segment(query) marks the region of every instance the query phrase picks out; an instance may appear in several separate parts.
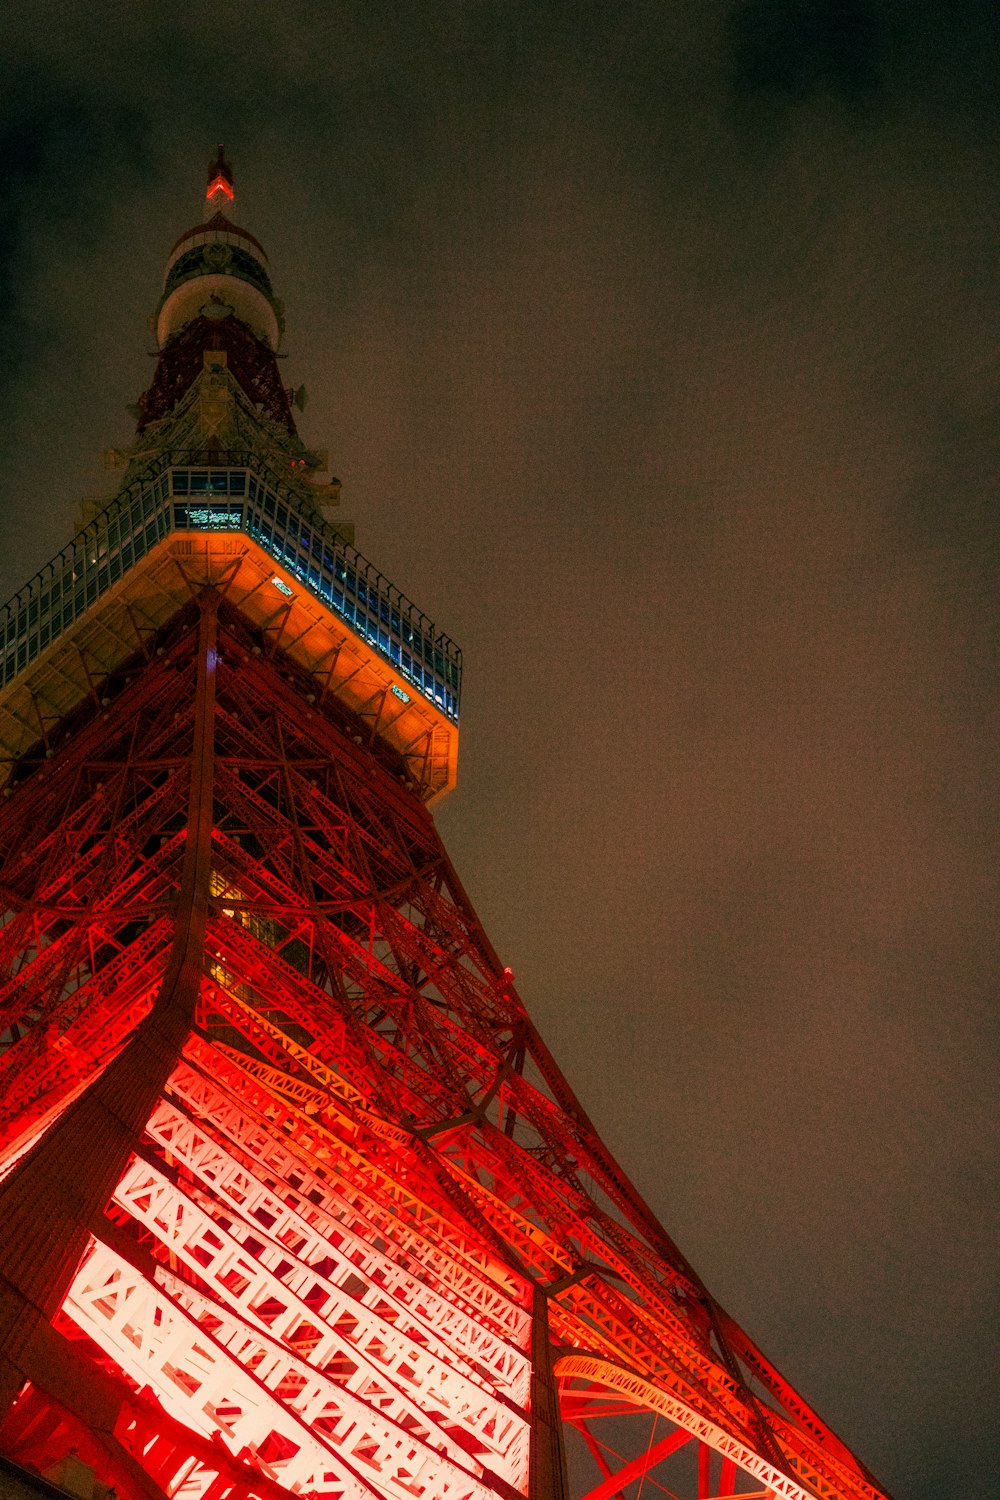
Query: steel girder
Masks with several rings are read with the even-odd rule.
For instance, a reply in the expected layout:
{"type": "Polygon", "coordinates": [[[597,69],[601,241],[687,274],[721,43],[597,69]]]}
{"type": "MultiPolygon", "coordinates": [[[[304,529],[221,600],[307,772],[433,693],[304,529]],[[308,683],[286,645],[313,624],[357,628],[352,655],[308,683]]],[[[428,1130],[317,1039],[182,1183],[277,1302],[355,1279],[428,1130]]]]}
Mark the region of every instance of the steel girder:
{"type": "Polygon", "coordinates": [[[607,1152],[535,1029],[466,898],[425,807],[392,768],[346,734],[293,661],[262,646],[247,622],[209,592],[163,630],[110,702],[81,711],[70,738],[0,806],[0,1128],[5,1254],[0,1295],[7,1408],[0,1448],[21,1461],[50,1468],[71,1450],[121,1496],[181,1495],[196,1500],[302,1495],[440,1500],[569,1496],[561,1434],[573,1428],[593,1458],[589,1500],[669,1487],[703,1499],[734,1494],[884,1500],[879,1486],[714,1301],[607,1152]],[[648,1442],[620,1437],[642,1412],[654,1423],[648,1442]]]}

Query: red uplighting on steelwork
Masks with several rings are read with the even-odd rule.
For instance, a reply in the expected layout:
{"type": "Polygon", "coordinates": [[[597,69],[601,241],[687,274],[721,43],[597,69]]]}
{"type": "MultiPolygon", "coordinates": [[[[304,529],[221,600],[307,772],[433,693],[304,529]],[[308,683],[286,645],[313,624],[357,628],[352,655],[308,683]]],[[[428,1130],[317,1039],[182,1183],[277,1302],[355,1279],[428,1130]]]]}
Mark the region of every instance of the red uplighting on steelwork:
{"type": "MultiPolygon", "coordinates": [[[[588,1500],[610,1500],[635,1483],[690,1500],[773,1495],[785,1500],[888,1500],[872,1478],[708,1292],[602,1142],[502,968],[443,846],[428,805],[454,784],[458,725],[439,706],[460,677],[446,638],[319,518],[300,473],[321,464],[298,440],[272,348],[236,315],[216,320],[201,293],[164,348],[138,417],[144,466],[157,443],[159,458],[73,545],[25,591],[34,613],[10,614],[0,752],[0,1454],[55,1481],[59,1494],[174,1500],[569,1500],[563,1431],[593,1463],[588,1500]],[[613,1447],[625,1416],[653,1422],[627,1456],[613,1447]],[[168,447],[186,409],[199,447],[168,447]],[[221,422],[232,422],[239,450],[220,444],[221,422]]],[[[234,196],[222,146],[209,168],[207,198],[234,196]]]]}

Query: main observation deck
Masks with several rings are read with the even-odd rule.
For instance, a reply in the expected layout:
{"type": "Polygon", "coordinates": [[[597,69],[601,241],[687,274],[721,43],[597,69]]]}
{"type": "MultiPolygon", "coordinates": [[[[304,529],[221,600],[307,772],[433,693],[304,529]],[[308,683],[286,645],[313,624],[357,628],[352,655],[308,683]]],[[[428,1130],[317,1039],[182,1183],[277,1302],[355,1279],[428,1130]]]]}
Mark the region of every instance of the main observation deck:
{"type": "Polygon", "coordinates": [[[0,610],[0,773],[0,785],[14,774],[14,765],[89,693],[133,654],[190,598],[191,588],[213,584],[255,625],[359,715],[370,732],[399,752],[426,798],[435,798],[454,785],[462,669],[460,649],[331,526],[309,513],[298,490],[253,453],[230,451],[218,453],[184,450],[163,452],[0,610]]]}

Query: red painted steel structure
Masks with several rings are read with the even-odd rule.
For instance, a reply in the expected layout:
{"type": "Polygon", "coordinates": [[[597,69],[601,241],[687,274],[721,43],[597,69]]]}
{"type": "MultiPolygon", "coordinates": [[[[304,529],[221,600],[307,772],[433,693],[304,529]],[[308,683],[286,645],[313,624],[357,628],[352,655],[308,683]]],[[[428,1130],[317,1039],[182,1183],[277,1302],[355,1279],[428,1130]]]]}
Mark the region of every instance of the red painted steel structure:
{"type": "MultiPolygon", "coordinates": [[[[18,677],[0,702],[19,722],[0,818],[0,1399],[0,1451],[27,1468],[65,1480],[71,1462],[96,1500],[282,1500],[290,1495],[366,1500],[569,1500],[563,1433],[572,1428],[593,1458],[588,1500],[663,1494],[884,1500],[884,1491],[715,1302],[606,1150],[537,1032],[471,908],[439,839],[404,738],[357,691],[358,665],[342,678],[303,659],[290,614],[254,614],[271,564],[246,585],[257,542],[201,553],[184,541],[133,568],[129,610],[149,598],[147,622],[102,664],[95,632],[71,636],[91,690],[61,719],[36,702],[37,732],[28,732],[18,677]],[[187,602],[154,610],[166,566],[183,582],[187,602]]],[[[295,467],[301,447],[273,390],[274,351],[248,320],[219,337],[217,307],[167,331],[162,366],[141,417],[143,454],[194,394],[211,426],[203,460],[218,459],[219,350],[240,351],[227,396],[246,434],[258,420],[260,454],[295,467]]],[[[209,247],[257,243],[214,218],[201,237],[209,247]]],[[[210,203],[233,187],[222,153],[210,171],[210,203]]],[[[191,274],[215,277],[222,255],[191,274]]]]}

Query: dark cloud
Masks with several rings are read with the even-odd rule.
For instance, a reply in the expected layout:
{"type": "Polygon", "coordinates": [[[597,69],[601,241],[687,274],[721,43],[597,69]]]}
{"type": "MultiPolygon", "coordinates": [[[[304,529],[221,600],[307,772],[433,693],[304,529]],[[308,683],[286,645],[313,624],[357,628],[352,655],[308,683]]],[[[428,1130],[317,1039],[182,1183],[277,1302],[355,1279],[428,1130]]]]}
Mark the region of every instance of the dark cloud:
{"type": "Polygon", "coordinates": [[[236,160],[241,217],[267,244],[289,317],[289,381],[310,387],[305,435],[332,448],[362,548],[466,647],[461,787],[439,817],[460,872],[543,1030],[608,1141],[716,1293],[901,1500],[986,1500],[997,1469],[985,1330],[996,1311],[995,1070],[997,423],[997,13],[988,6],[744,4],[256,5],[88,6],[32,1],[8,17],[4,98],[13,130],[4,240],[3,575],[12,590],[66,539],[80,493],[111,487],[91,455],[129,434],[124,409],[149,378],[147,319],[169,244],[197,213],[201,171],[219,138],[236,160]]]}
{"type": "Polygon", "coordinates": [[[735,10],[731,19],[735,87],[749,94],[766,93],[797,99],[825,90],[854,103],[876,91],[880,80],[882,39],[876,7],[865,0],[747,0],[735,10]]]}
{"type": "Polygon", "coordinates": [[[59,87],[30,69],[13,70],[7,80],[6,105],[0,136],[0,335],[6,356],[0,369],[0,387],[17,379],[37,340],[44,343],[56,333],[25,306],[25,283],[33,277],[32,249],[43,221],[49,235],[87,240],[94,182],[109,172],[131,172],[135,181],[145,164],[145,123],[141,111],[129,103],[100,98],[80,88],[59,87]]]}

